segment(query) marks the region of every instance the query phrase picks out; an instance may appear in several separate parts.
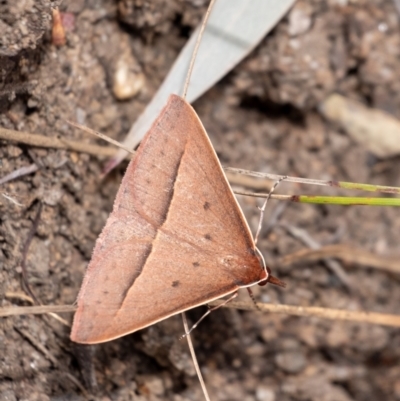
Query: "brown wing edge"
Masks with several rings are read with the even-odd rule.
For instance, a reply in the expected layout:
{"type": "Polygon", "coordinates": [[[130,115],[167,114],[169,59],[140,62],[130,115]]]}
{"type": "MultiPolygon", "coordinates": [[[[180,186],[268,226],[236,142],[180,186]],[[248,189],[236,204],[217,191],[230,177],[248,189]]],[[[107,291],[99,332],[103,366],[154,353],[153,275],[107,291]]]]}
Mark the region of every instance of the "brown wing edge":
{"type": "MultiPolygon", "coordinates": [[[[87,306],[83,301],[86,291],[86,287],[90,280],[90,273],[96,269],[95,264],[92,264],[94,255],[95,255],[97,247],[99,247],[104,236],[110,218],[119,204],[121,197],[120,193],[125,181],[127,181],[135,170],[139,162],[140,164],[141,153],[138,151],[132,160],[129,164],[122,180],[113,205],[113,209],[107,219],[102,231],[96,241],[92,252],[92,256],[84,275],[80,290],[79,290],[76,301],[77,309],[74,315],[70,338],[72,341],[86,344],[91,344],[108,341],[108,339],[98,340],[91,341],[84,338],[88,336],[82,335],[85,330],[81,327],[85,324],[82,322],[85,311],[84,311],[87,306]],[[131,175],[127,173],[131,171],[131,175]]],[[[166,104],[157,117],[143,139],[142,146],[149,140],[150,134],[153,129],[163,117],[166,110],[170,107],[171,101],[181,100],[177,95],[175,99],[170,96],[166,104]]],[[[120,337],[124,334],[118,336],[114,338],[120,337]]]]}
{"type": "Polygon", "coordinates": [[[189,108],[194,117],[205,134],[205,138],[210,152],[214,155],[214,158],[218,161],[217,165],[221,176],[223,177],[225,186],[227,189],[232,202],[236,207],[235,209],[238,211],[238,217],[240,221],[242,227],[245,234],[246,239],[252,252],[256,255],[257,254],[256,247],[252,233],[238,201],[236,197],[233,192],[226,175],[220,162],[210,139],[199,117],[193,107],[185,100],[178,95],[172,94],[170,98],[178,99],[185,104],[186,107],[189,108]]]}
{"type": "Polygon", "coordinates": [[[213,298],[208,299],[207,302],[201,302],[194,304],[189,307],[184,308],[174,311],[170,314],[162,317],[162,318],[154,320],[149,324],[144,324],[141,326],[139,326],[133,330],[128,330],[125,332],[120,332],[114,336],[107,336],[106,338],[99,336],[96,338],[92,337],[90,340],[79,337],[78,333],[75,333],[71,332],[70,339],[75,342],[83,344],[96,344],[111,341],[143,329],[167,319],[178,314],[206,304],[224,297],[237,291],[240,287],[236,286],[232,290],[228,291],[213,298]]]}

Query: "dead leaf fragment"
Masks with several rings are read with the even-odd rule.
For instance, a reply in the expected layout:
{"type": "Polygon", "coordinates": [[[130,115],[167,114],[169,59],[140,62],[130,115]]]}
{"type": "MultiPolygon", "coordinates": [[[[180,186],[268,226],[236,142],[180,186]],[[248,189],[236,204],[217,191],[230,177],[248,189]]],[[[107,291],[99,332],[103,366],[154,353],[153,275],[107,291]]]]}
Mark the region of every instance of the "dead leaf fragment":
{"type": "Polygon", "coordinates": [[[320,111],[327,119],[340,125],[350,137],[363,146],[370,152],[381,158],[385,158],[400,154],[400,121],[391,115],[381,110],[370,108],[354,100],[342,96],[338,94],[331,94],[320,106],[320,111]]]}

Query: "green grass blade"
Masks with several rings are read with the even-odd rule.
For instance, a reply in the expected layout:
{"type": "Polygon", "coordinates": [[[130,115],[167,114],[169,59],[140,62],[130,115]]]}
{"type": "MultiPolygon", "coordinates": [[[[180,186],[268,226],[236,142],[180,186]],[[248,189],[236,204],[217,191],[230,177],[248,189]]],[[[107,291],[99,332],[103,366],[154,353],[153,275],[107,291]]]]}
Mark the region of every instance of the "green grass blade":
{"type": "Polygon", "coordinates": [[[352,189],[368,191],[374,192],[391,193],[396,194],[400,194],[400,188],[396,187],[384,186],[378,185],[366,184],[347,182],[338,181],[336,182],[332,182],[333,186],[336,186],[341,188],[352,189]]]}
{"type": "MultiPolygon", "coordinates": [[[[346,206],[355,205],[378,206],[400,206],[400,198],[383,198],[361,197],[347,197],[325,196],[299,195],[291,195],[271,194],[270,199],[289,201],[298,203],[319,204],[323,204],[342,205],[346,206]]],[[[259,193],[235,190],[234,194],[255,197],[265,198],[269,197],[267,193],[259,193]]]]}
{"type": "Polygon", "coordinates": [[[347,206],[352,205],[383,206],[400,206],[400,198],[381,198],[359,197],[341,197],[319,196],[294,195],[292,196],[288,196],[288,200],[299,203],[322,204],[343,205],[347,206]]]}

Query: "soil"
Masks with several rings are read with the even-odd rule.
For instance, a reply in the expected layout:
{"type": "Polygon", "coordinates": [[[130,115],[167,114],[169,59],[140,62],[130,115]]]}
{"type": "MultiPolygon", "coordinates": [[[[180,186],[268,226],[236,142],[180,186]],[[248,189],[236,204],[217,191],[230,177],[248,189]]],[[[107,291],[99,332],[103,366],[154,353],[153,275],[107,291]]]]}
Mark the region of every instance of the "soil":
{"type": "MultiPolygon", "coordinates": [[[[318,114],[318,104],[334,91],[400,117],[400,19],[393,0],[327,1],[300,1],[263,41],[252,54],[194,105],[224,165],[280,174],[400,186],[399,158],[377,159],[318,114]]],[[[205,11],[206,1],[70,0],[59,5],[66,32],[66,45],[57,47],[52,44],[51,0],[0,3],[0,125],[10,129],[89,142],[96,142],[67,124],[66,119],[79,122],[121,141],[156,90],[185,42],[205,11]],[[133,99],[117,100],[111,82],[116,54],[128,52],[143,75],[143,85],[133,99]]],[[[305,401],[400,400],[400,330],[379,326],[220,309],[209,316],[193,333],[197,353],[212,400],[305,401]]],[[[40,206],[42,210],[25,261],[28,283],[42,304],[73,304],[96,239],[106,221],[127,162],[102,179],[104,159],[71,151],[37,148],[1,140],[0,145],[1,177],[35,162],[39,170],[0,186],[0,297],[2,306],[28,304],[10,293],[24,294],[21,279],[24,250],[40,206]]],[[[178,340],[183,331],[179,315],[121,339],[95,346],[79,346],[69,341],[69,328],[49,316],[24,316],[4,318],[0,322],[0,399],[9,401],[84,400],[204,400],[185,343],[178,340]]],[[[259,245],[275,275],[287,283],[286,290],[270,286],[254,289],[255,298],[267,302],[396,313],[400,305],[399,276],[361,266],[343,266],[357,289],[349,292],[323,261],[275,269],[279,257],[304,248],[304,244],[289,234],[284,225],[300,228],[321,244],[343,243],[384,256],[400,257],[400,216],[395,208],[323,206],[288,204],[275,225],[263,234],[259,245]]],[[[282,183],[277,192],[352,195],[341,190],[301,187],[282,183]]],[[[240,201],[254,233],[258,219],[257,200],[240,197],[240,201]]],[[[283,206],[272,200],[267,207],[266,222],[283,206]]],[[[202,315],[204,307],[188,313],[192,322],[202,315]]],[[[71,314],[62,316],[70,322],[71,314]]]]}

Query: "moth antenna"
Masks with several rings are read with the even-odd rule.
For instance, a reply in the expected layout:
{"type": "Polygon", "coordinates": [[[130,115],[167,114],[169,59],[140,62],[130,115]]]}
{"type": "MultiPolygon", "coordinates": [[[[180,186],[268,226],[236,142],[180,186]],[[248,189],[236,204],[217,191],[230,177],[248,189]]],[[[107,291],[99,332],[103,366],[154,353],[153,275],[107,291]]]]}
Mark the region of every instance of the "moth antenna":
{"type": "Polygon", "coordinates": [[[182,96],[185,100],[187,98],[186,97],[190,80],[194,66],[198,51],[204,31],[208,20],[212,9],[216,0],[211,0],[204,18],[200,28],[199,34],[198,35],[190,62],[183,89],[182,96]]]}
{"type": "Polygon", "coordinates": [[[99,132],[82,125],[76,123],[68,120],[66,120],[67,123],[72,126],[81,130],[94,136],[96,136],[107,142],[112,144],[126,151],[131,154],[135,154],[136,153],[119,142],[99,132]]]}
{"type": "MultiPolygon", "coordinates": [[[[265,209],[268,202],[268,201],[275,190],[280,183],[288,178],[287,176],[283,176],[277,180],[269,192],[266,199],[265,200],[262,207],[260,209],[260,217],[258,226],[254,241],[256,245],[257,244],[260,232],[261,232],[262,225],[265,209]]],[[[264,264],[265,266],[265,261],[264,264]]]]}

